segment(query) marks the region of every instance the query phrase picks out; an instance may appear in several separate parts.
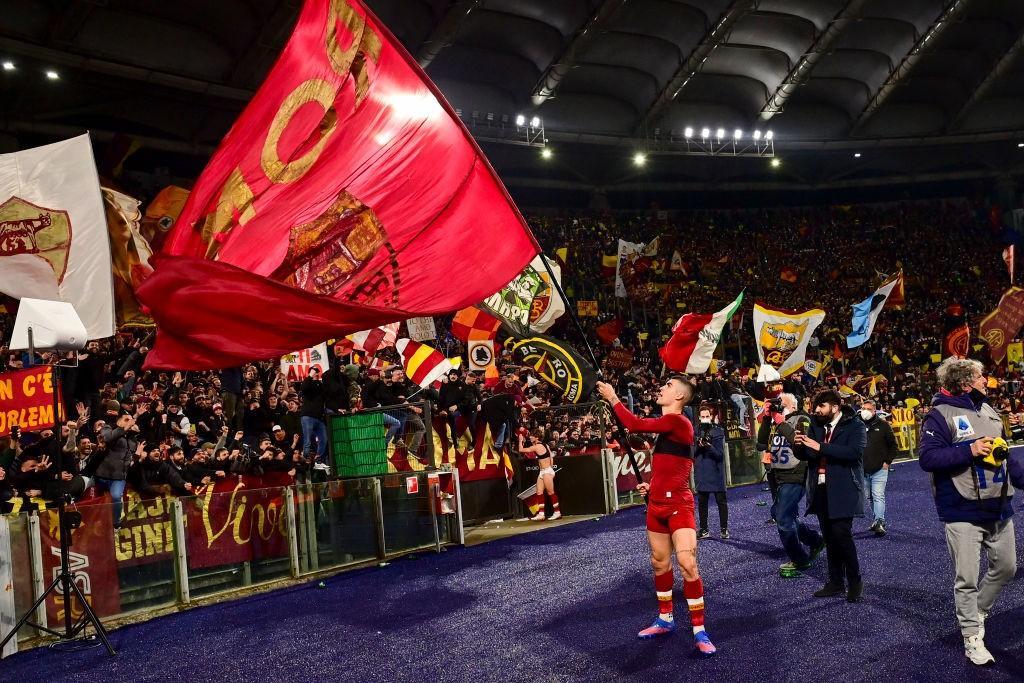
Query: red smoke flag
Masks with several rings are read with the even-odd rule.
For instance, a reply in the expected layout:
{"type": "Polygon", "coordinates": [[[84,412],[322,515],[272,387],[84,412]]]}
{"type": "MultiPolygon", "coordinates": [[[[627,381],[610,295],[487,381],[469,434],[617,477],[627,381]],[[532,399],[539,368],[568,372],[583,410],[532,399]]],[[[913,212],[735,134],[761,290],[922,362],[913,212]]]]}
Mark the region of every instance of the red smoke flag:
{"type": "Polygon", "coordinates": [[[291,38],[261,87],[225,138],[196,183],[151,275],[136,292],[158,323],[157,343],[145,361],[148,367],[216,368],[289,352],[323,340],[408,318],[449,312],[481,300],[511,281],[539,251],[533,236],[482,153],[442,96],[388,30],[357,0],[306,0],[291,38]],[[193,284],[201,278],[213,278],[205,293],[231,298],[230,340],[210,312],[220,304],[198,296],[193,284]],[[312,301],[326,312],[321,326],[304,317],[298,329],[280,323],[277,317],[312,301]],[[452,264],[458,264],[459,279],[451,280],[452,264]],[[216,286],[229,279],[232,290],[216,286]],[[345,301],[345,311],[331,307],[345,301]]]}
{"type": "Polygon", "coordinates": [[[1014,279],[1015,261],[1015,245],[1010,245],[1002,250],[1002,257],[1007,266],[1011,285],[1012,285],[1014,279]]]}
{"type": "Polygon", "coordinates": [[[625,324],[622,319],[617,318],[598,326],[595,330],[596,334],[601,342],[607,345],[611,345],[619,336],[624,328],[625,324]]]}

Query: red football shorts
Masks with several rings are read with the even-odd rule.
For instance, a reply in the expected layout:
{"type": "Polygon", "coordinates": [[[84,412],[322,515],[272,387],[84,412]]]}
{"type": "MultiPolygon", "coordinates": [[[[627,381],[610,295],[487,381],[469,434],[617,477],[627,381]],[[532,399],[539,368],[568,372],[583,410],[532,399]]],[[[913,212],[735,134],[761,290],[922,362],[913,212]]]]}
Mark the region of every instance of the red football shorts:
{"type": "Polygon", "coordinates": [[[648,505],[646,520],[647,529],[653,532],[671,535],[675,531],[681,529],[696,529],[696,523],[693,497],[691,496],[682,497],[677,501],[662,501],[648,505]]]}

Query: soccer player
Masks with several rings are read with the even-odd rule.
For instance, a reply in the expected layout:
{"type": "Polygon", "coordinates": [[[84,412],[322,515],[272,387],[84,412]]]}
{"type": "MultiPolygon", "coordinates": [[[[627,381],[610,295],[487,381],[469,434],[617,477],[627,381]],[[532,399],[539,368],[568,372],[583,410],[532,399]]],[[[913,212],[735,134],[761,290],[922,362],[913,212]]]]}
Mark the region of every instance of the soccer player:
{"type": "Polygon", "coordinates": [[[651,625],[637,634],[640,639],[649,639],[668,634],[675,630],[672,595],[674,581],[671,560],[673,548],[683,576],[683,592],[687,602],[696,649],[703,655],[712,656],[716,650],[704,628],[704,591],[697,564],[697,537],[693,494],[688,485],[693,462],[693,426],[682,413],[684,408],[695,396],[695,387],[683,377],[671,376],[661,388],[657,398],[663,416],[655,418],[637,418],[622,404],[611,385],[603,382],[596,383],[599,393],[609,403],[625,427],[632,432],[658,433],[653,450],[651,482],[639,484],[637,489],[649,497],[646,522],[659,609],[659,615],[651,625]]]}

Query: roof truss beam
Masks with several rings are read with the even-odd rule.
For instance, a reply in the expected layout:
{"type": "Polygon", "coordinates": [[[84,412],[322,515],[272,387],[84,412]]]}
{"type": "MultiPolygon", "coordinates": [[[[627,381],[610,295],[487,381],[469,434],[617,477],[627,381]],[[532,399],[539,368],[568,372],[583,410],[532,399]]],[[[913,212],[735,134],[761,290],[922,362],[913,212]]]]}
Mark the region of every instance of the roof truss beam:
{"type": "Polygon", "coordinates": [[[851,135],[857,135],[870,119],[883,105],[924,54],[925,50],[951,25],[957,20],[959,16],[970,4],[970,0],[949,0],[936,20],[915,43],[905,57],[891,70],[887,79],[869,101],[851,128],[851,135]]]}
{"type": "Polygon", "coordinates": [[[734,0],[726,9],[718,20],[706,33],[704,37],[678,69],[642,117],[640,129],[644,129],[655,123],[666,106],[674,100],[697,73],[710,55],[717,47],[725,42],[732,28],[737,21],[748,13],[756,9],[759,0],[734,0]]]}
{"type": "Polygon", "coordinates": [[[760,118],[766,121],[783,111],[786,103],[799,86],[807,82],[813,69],[821,58],[828,53],[833,43],[849,23],[858,17],[867,0],[849,0],[830,22],[816,37],[807,51],[797,62],[771,95],[769,95],[760,113],[760,118]]]}
{"type": "Polygon", "coordinates": [[[483,0],[456,0],[449,8],[429,37],[420,48],[417,55],[417,60],[421,68],[426,69],[431,63],[455,38],[464,21],[470,13],[481,5],[483,0]]]}
{"type": "Polygon", "coordinates": [[[953,130],[960,126],[965,117],[988,93],[996,82],[1009,70],[1024,47],[1024,31],[1022,31],[1017,39],[996,63],[986,76],[978,85],[950,121],[947,127],[947,131],[953,130]]]}
{"type": "Polygon", "coordinates": [[[536,107],[554,96],[563,79],[576,65],[580,54],[601,31],[618,11],[629,0],[604,0],[595,12],[574,35],[564,50],[548,67],[542,75],[532,93],[532,102],[536,107]]]}

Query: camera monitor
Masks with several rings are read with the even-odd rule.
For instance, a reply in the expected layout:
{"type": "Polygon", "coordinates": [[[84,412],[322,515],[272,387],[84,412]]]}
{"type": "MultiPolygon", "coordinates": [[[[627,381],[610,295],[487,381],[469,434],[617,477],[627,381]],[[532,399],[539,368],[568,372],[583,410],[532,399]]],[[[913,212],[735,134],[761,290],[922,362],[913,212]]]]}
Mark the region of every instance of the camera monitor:
{"type": "Polygon", "coordinates": [[[62,301],[22,298],[20,301],[10,346],[10,350],[27,350],[29,346],[28,332],[31,327],[34,349],[52,349],[75,350],[84,348],[87,341],[87,332],[73,305],[62,301]]]}

